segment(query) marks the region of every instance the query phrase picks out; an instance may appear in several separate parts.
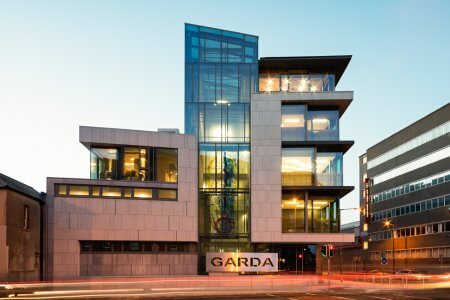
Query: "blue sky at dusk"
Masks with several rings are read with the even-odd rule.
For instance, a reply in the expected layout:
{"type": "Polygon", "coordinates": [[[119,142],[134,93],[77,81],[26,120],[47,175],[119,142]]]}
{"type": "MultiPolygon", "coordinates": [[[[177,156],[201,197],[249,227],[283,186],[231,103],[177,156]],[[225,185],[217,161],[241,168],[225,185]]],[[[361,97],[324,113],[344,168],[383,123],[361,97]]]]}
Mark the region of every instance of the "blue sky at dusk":
{"type": "MultiPolygon", "coordinates": [[[[44,192],[46,177],[89,177],[89,152],[78,141],[78,125],[85,125],[148,130],[166,127],[184,128],[184,22],[259,35],[259,56],[354,55],[336,90],[355,92],[353,102],[341,120],[341,139],[355,140],[355,145],[344,157],[344,185],[355,185],[355,191],[344,198],[342,207],[358,207],[358,158],[368,147],[449,102],[450,76],[450,1],[258,1],[0,1],[0,126],[2,134],[0,148],[0,172],[24,182],[44,192]]],[[[343,213],[343,223],[357,219],[357,212],[347,211],[343,213]]]]}

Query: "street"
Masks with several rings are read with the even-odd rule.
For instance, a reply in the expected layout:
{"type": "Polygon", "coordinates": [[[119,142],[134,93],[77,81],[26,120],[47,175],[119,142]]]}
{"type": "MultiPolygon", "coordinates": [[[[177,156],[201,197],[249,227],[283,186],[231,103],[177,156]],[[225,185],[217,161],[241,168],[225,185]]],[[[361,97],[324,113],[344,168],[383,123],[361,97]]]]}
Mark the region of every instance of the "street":
{"type": "Polygon", "coordinates": [[[131,298],[148,299],[232,299],[373,299],[447,299],[450,291],[450,280],[408,281],[376,276],[354,276],[330,277],[314,275],[268,275],[266,276],[194,276],[131,278],[118,278],[86,279],[70,281],[0,284],[0,299],[18,298],[23,299],[127,299],[131,298]]]}

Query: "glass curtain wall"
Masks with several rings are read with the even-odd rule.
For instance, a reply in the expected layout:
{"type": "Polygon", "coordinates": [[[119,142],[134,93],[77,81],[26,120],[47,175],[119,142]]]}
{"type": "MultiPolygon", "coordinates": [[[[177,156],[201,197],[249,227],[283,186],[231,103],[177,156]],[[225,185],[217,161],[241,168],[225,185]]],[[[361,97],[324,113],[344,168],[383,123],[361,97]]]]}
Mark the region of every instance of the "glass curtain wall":
{"type": "Polygon", "coordinates": [[[215,251],[248,251],[250,247],[248,234],[250,177],[250,94],[258,90],[258,37],[250,35],[194,25],[185,24],[185,133],[199,136],[199,224],[201,256],[200,261],[200,271],[204,270],[202,259],[206,252],[215,251]]]}

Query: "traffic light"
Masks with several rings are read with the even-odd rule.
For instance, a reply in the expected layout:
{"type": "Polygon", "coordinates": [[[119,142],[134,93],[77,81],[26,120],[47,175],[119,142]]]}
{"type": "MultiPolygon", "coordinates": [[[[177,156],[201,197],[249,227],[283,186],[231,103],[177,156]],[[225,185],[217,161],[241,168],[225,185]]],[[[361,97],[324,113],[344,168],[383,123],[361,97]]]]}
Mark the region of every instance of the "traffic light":
{"type": "Polygon", "coordinates": [[[302,254],[299,254],[298,257],[300,259],[302,259],[302,254]]]}
{"type": "Polygon", "coordinates": [[[333,245],[329,245],[329,257],[333,257],[334,255],[334,246],[333,245]]]}
{"type": "Polygon", "coordinates": [[[321,250],[321,254],[323,257],[327,257],[328,251],[328,245],[322,245],[321,250]]]}

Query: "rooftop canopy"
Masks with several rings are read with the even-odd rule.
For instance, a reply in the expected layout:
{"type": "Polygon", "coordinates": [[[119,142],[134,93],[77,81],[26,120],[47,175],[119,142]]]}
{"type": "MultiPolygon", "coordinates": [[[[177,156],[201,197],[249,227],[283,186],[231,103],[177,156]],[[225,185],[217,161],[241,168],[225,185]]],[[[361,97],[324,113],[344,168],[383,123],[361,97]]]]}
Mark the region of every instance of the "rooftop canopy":
{"type": "Polygon", "coordinates": [[[259,72],[261,73],[267,71],[280,71],[303,70],[322,72],[330,72],[335,74],[335,78],[336,86],[350,61],[352,56],[350,55],[342,55],[340,56],[311,56],[289,57],[262,57],[259,61],[259,72]]]}

